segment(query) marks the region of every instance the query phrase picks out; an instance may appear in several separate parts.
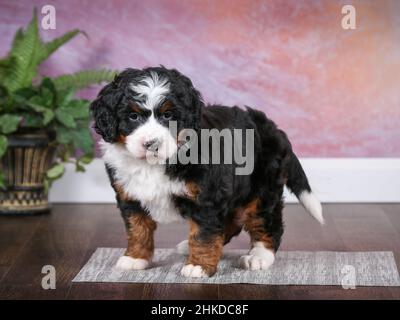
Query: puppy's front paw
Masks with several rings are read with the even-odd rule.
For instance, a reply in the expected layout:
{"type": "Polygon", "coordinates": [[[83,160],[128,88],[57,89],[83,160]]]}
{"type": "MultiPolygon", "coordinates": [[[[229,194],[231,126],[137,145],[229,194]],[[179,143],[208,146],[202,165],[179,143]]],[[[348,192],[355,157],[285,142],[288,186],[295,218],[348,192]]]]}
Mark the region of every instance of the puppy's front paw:
{"type": "Polygon", "coordinates": [[[149,264],[148,260],[142,259],[138,259],[127,256],[121,256],[118,260],[116,264],[116,268],[124,270],[142,270],[147,268],[149,264]]]}
{"type": "Polygon", "coordinates": [[[184,255],[188,255],[189,253],[188,240],[183,240],[176,246],[176,250],[178,254],[184,255]]]}
{"type": "Polygon", "coordinates": [[[266,270],[273,264],[275,259],[275,255],[273,251],[262,246],[255,245],[250,251],[248,255],[244,255],[240,257],[239,261],[239,265],[243,268],[249,270],[266,270]]]}
{"type": "Polygon", "coordinates": [[[197,278],[204,277],[209,277],[209,276],[203,269],[200,265],[196,265],[188,264],[181,269],[181,275],[187,277],[193,277],[197,278]]]}

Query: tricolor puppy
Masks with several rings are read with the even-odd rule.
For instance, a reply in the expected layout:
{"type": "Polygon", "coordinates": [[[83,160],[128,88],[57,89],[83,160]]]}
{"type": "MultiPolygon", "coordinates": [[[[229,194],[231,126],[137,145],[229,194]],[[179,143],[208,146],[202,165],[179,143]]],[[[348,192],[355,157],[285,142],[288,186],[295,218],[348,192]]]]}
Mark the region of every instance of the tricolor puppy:
{"type": "Polygon", "coordinates": [[[216,273],[223,246],[244,229],[250,234],[251,248],[247,255],[242,256],[239,260],[241,267],[252,270],[263,270],[271,267],[283,233],[282,211],[283,207],[282,193],[285,185],[295,194],[308,212],[323,224],[321,205],[312,193],[306,176],[285,134],[260,111],[215,105],[205,106],[199,93],[188,78],[177,71],[158,66],[141,70],[128,69],[119,74],[112,82],[103,88],[91,106],[96,131],[102,136],[101,146],[106,166],[126,227],[128,242],[127,250],[117,263],[117,267],[125,269],[146,269],[151,262],[154,250],[153,236],[158,223],[187,221],[190,226],[189,238],[178,245],[178,251],[188,251],[187,261],[180,274],[189,277],[207,277],[216,273]],[[234,147],[227,145],[227,139],[221,139],[219,148],[200,148],[200,138],[188,144],[178,138],[187,130],[200,134],[207,129],[227,130],[232,132],[238,129],[253,131],[253,138],[250,142],[242,137],[232,145],[245,147],[242,153],[251,150],[252,171],[247,174],[237,174],[238,162],[225,162],[234,147]],[[199,151],[199,160],[190,162],[172,161],[184,146],[186,152],[199,151]],[[220,163],[205,161],[219,151],[229,151],[220,157],[220,163]],[[170,129],[173,121],[177,130],[170,129]],[[251,142],[253,148],[246,149],[251,142]],[[204,155],[205,150],[210,151],[208,155],[204,155]]]}

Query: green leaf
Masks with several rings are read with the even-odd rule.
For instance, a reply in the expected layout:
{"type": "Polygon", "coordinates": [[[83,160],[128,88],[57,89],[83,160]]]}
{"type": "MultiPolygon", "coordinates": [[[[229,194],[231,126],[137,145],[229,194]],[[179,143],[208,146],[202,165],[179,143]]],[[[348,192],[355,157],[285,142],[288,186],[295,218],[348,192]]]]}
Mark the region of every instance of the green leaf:
{"type": "Polygon", "coordinates": [[[32,128],[36,128],[43,127],[43,117],[37,114],[27,113],[22,113],[23,120],[22,125],[24,127],[32,128]]]}
{"type": "Polygon", "coordinates": [[[58,121],[68,128],[76,128],[76,123],[74,119],[71,114],[68,113],[68,110],[60,108],[55,111],[55,114],[58,121]]]}
{"type": "Polygon", "coordinates": [[[90,105],[89,101],[85,100],[72,100],[66,107],[66,109],[71,116],[75,119],[85,119],[89,118],[89,105],[90,105]]]}
{"type": "Polygon", "coordinates": [[[9,100],[9,96],[7,88],[3,85],[2,84],[3,80],[1,67],[0,69],[0,106],[0,112],[6,109],[9,100]]]}
{"type": "MultiPolygon", "coordinates": [[[[8,112],[7,111],[9,108],[10,110],[9,106],[11,98],[6,88],[0,84],[0,113],[8,112]]],[[[1,76],[0,78],[1,80],[1,76]]]]}
{"type": "Polygon", "coordinates": [[[78,149],[80,149],[86,153],[93,153],[93,148],[94,146],[92,137],[88,128],[80,128],[82,129],[74,130],[72,133],[73,140],[74,146],[78,149]]]}
{"type": "Polygon", "coordinates": [[[82,163],[86,165],[91,163],[92,162],[94,158],[94,154],[93,153],[89,153],[87,154],[86,154],[79,158],[79,161],[82,163]]]}
{"type": "MultiPolygon", "coordinates": [[[[14,37],[12,44],[13,49],[14,48],[18,46],[23,40],[24,36],[23,29],[21,28],[19,28],[15,34],[14,37]]],[[[34,13],[35,15],[35,10],[34,13]]]]}
{"type": "Polygon", "coordinates": [[[55,116],[53,111],[52,110],[45,107],[44,106],[29,102],[28,101],[27,105],[36,112],[41,113],[43,116],[43,120],[42,122],[44,126],[48,124],[54,117],[55,116]]]}
{"type": "Polygon", "coordinates": [[[15,64],[15,58],[10,56],[8,56],[0,60],[0,78],[3,85],[6,78],[10,75],[12,68],[15,64]]]}
{"type": "Polygon", "coordinates": [[[51,182],[51,180],[46,177],[45,178],[43,182],[44,182],[44,190],[45,194],[48,194],[50,188],[51,182]]]}
{"type": "Polygon", "coordinates": [[[38,94],[38,91],[32,87],[27,87],[16,90],[13,95],[13,96],[21,99],[21,101],[30,100],[30,99],[38,94]]]}
{"type": "Polygon", "coordinates": [[[4,189],[6,188],[6,184],[5,179],[3,172],[0,171],[0,189],[4,189]]]}
{"type": "Polygon", "coordinates": [[[43,119],[43,123],[45,126],[49,124],[54,118],[54,113],[52,111],[48,110],[49,111],[44,112],[43,117],[44,115],[43,119]]]}
{"type": "Polygon", "coordinates": [[[18,89],[30,85],[33,79],[37,74],[37,70],[38,64],[37,59],[37,55],[40,44],[40,41],[38,29],[37,12],[35,7],[33,17],[28,26],[25,32],[20,29],[16,34],[8,58],[13,59],[13,63],[7,75],[4,80],[4,84],[11,93],[18,89]]]}
{"type": "Polygon", "coordinates": [[[55,87],[53,81],[49,78],[47,77],[42,80],[40,87],[40,94],[45,97],[48,102],[47,106],[53,108],[56,101],[55,102],[58,93],[56,88],[55,87]]]}
{"type": "Polygon", "coordinates": [[[29,108],[38,113],[44,113],[47,108],[42,105],[38,104],[34,102],[27,102],[26,105],[30,107],[29,108]]]}
{"type": "Polygon", "coordinates": [[[60,108],[66,107],[70,103],[73,98],[75,94],[75,91],[71,88],[67,89],[58,90],[57,97],[57,102],[60,108]]]}
{"type": "Polygon", "coordinates": [[[85,172],[85,167],[77,160],[75,163],[75,170],[78,172],[85,172]]]}
{"type": "Polygon", "coordinates": [[[64,162],[68,162],[71,157],[71,153],[74,151],[72,145],[63,145],[58,148],[58,157],[64,162]]]}
{"type": "Polygon", "coordinates": [[[9,94],[6,88],[0,84],[0,97],[3,98],[8,97],[9,95],[9,94]]]}
{"type": "Polygon", "coordinates": [[[10,100],[9,100],[10,98],[7,93],[6,89],[1,87],[0,88],[0,113],[4,112],[7,108],[10,100]]]}
{"type": "Polygon", "coordinates": [[[5,189],[6,185],[5,187],[5,178],[3,172],[0,171],[0,189],[5,189]]]}
{"type": "Polygon", "coordinates": [[[94,155],[93,153],[88,153],[76,159],[75,165],[76,167],[76,171],[79,172],[85,172],[85,165],[87,165],[93,161],[94,155]]]}
{"type": "Polygon", "coordinates": [[[0,129],[2,133],[7,134],[16,131],[20,122],[22,118],[22,117],[18,115],[14,115],[6,114],[1,116],[0,117],[0,129]]]}
{"type": "Polygon", "coordinates": [[[65,168],[63,164],[59,163],[54,165],[46,172],[46,176],[50,179],[55,179],[59,178],[64,174],[65,168]]]}
{"type": "Polygon", "coordinates": [[[63,45],[69,41],[80,33],[84,33],[83,32],[77,29],[70,31],[57,38],[45,43],[42,43],[38,53],[38,64],[39,64],[49,57],[50,55],[63,45]]]}
{"type": "Polygon", "coordinates": [[[2,135],[0,135],[0,157],[2,157],[5,153],[7,149],[7,140],[6,136],[2,135]]]}
{"type": "Polygon", "coordinates": [[[53,94],[48,89],[44,88],[38,94],[29,99],[29,103],[34,104],[32,105],[40,106],[45,109],[47,108],[48,109],[52,104],[52,100],[53,94]]]}
{"type": "Polygon", "coordinates": [[[115,77],[118,71],[104,69],[102,70],[87,70],[78,72],[73,74],[69,74],[60,76],[53,79],[56,88],[60,90],[68,88],[72,88],[76,90],[82,89],[94,84],[99,84],[105,81],[108,82],[112,81],[115,77]]]}
{"type": "Polygon", "coordinates": [[[44,77],[42,81],[40,86],[48,89],[54,94],[56,91],[56,89],[53,82],[51,78],[47,77],[44,77]]]}
{"type": "Polygon", "coordinates": [[[67,128],[60,126],[56,128],[56,139],[59,144],[64,145],[68,144],[72,142],[74,137],[73,136],[72,131],[67,129],[67,128]]]}
{"type": "Polygon", "coordinates": [[[23,29],[19,29],[15,34],[11,49],[7,57],[0,60],[0,75],[4,85],[11,93],[21,88],[29,86],[38,73],[38,66],[61,46],[69,41],[78,34],[84,32],[77,30],[73,30],[66,33],[60,37],[46,43],[42,41],[39,34],[37,12],[35,7],[32,19],[29,23],[25,31],[23,29]]]}
{"type": "Polygon", "coordinates": [[[48,88],[42,87],[40,91],[40,96],[42,99],[42,105],[48,108],[51,108],[53,105],[53,94],[48,88]]]}
{"type": "MultiPolygon", "coordinates": [[[[38,108],[36,109],[41,110],[45,108],[44,99],[39,95],[35,95],[29,99],[28,103],[36,107],[33,108],[38,108]]],[[[40,112],[42,111],[38,111],[36,112],[40,112]]]]}

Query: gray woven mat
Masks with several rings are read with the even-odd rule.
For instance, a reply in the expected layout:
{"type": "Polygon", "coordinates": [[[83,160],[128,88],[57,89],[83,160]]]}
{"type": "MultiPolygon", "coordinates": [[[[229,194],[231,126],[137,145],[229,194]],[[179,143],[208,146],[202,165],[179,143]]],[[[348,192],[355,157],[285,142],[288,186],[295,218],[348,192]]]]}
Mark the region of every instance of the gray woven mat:
{"type": "Polygon", "coordinates": [[[186,258],[177,254],[174,249],[156,249],[155,254],[151,268],[139,271],[121,271],[114,267],[119,257],[124,254],[124,249],[114,248],[98,248],[87,263],[73,280],[75,282],[116,282],[139,283],[198,283],[219,284],[238,283],[284,285],[330,285],[361,286],[400,286],[399,274],[392,252],[316,252],[294,251],[279,251],[274,264],[267,271],[247,271],[238,267],[237,262],[239,257],[248,250],[231,250],[224,253],[217,273],[211,278],[185,278],[180,275],[180,270],[186,258]]]}

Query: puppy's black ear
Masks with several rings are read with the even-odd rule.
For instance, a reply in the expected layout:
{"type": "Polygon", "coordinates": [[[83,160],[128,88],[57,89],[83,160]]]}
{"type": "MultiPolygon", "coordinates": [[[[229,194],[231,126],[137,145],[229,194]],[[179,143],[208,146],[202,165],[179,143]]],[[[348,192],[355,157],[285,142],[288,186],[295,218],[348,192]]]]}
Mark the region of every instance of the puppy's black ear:
{"type": "Polygon", "coordinates": [[[173,84],[173,91],[176,92],[178,96],[185,106],[186,110],[187,119],[185,124],[186,128],[192,128],[197,130],[200,122],[202,108],[204,105],[203,99],[200,93],[194,86],[191,80],[187,77],[173,68],[170,72],[170,78],[174,79],[173,84]]]}
{"type": "Polygon", "coordinates": [[[190,100],[189,105],[191,105],[192,110],[190,120],[190,124],[189,124],[193,129],[198,130],[200,122],[201,116],[202,108],[204,105],[203,99],[200,93],[197,89],[196,90],[192,84],[189,91],[187,94],[187,99],[190,100]]]}
{"type": "Polygon", "coordinates": [[[117,81],[118,76],[114,81],[102,88],[98,96],[92,103],[90,108],[94,119],[94,128],[97,133],[101,135],[103,139],[107,142],[116,142],[118,135],[118,124],[116,112],[118,104],[119,104],[123,96],[123,91],[118,85],[117,81]]]}

